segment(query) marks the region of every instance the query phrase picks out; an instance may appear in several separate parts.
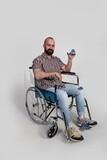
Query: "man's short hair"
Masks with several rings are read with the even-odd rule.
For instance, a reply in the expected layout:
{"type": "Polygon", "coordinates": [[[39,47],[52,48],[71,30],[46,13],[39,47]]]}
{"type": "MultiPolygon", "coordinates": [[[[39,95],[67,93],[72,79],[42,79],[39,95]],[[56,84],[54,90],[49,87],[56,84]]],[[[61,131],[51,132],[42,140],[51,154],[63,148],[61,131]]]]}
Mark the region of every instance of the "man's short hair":
{"type": "Polygon", "coordinates": [[[50,39],[54,40],[55,39],[51,37],[47,37],[44,41],[44,45],[48,39],[50,39]]]}

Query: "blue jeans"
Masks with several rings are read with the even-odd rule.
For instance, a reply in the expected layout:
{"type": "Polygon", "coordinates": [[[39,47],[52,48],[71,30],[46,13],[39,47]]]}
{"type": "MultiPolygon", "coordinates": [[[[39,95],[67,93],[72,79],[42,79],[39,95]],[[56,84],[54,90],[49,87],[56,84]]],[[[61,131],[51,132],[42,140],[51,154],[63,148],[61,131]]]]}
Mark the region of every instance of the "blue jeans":
{"type": "MultiPolygon", "coordinates": [[[[65,86],[61,87],[62,88],[56,90],[57,99],[58,101],[58,105],[61,111],[64,113],[66,121],[67,126],[70,126],[72,123],[71,115],[69,110],[68,99],[68,95],[73,95],[71,96],[75,97],[76,102],[77,110],[78,115],[84,115],[84,98],[82,90],[83,92],[83,88],[77,85],[71,84],[65,84],[65,86]]],[[[55,92],[55,88],[51,87],[53,88],[51,88],[46,89],[52,92],[55,92]]]]}

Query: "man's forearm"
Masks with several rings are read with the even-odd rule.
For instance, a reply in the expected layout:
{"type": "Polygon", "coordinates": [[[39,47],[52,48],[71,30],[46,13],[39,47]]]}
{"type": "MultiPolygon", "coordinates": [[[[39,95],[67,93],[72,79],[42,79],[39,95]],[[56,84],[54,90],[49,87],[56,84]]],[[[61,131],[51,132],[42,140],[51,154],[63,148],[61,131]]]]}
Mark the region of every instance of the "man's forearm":
{"type": "Polygon", "coordinates": [[[72,67],[72,60],[70,59],[68,59],[68,62],[65,66],[65,70],[66,72],[70,72],[70,71],[72,67]]]}
{"type": "Polygon", "coordinates": [[[37,80],[45,78],[50,77],[55,75],[55,72],[48,72],[38,71],[34,71],[34,76],[37,80]]]}

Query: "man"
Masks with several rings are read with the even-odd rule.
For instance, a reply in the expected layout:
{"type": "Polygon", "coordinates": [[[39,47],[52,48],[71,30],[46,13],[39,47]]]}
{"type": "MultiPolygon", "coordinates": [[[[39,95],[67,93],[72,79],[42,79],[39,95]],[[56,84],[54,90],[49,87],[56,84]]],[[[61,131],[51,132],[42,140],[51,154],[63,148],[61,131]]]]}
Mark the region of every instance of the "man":
{"type": "Polygon", "coordinates": [[[75,96],[76,100],[77,111],[78,115],[77,122],[77,126],[82,127],[84,124],[90,126],[94,126],[98,123],[96,121],[88,120],[85,118],[84,107],[84,103],[83,88],[77,85],[69,84],[63,84],[62,82],[61,71],[68,72],[71,70],[72,66],[72,62],[75,55],[71,55],[67,53],[68,59],[68,60],[67,64],[65,64],[57,57],[53,56],[53,55],[55,48],[55,41],[52,37],[48,37],[44,40],[43,49],[44,47],[44,52],[39,56],[34,59],[32,67],[33,67],[33,69],[34,77],[36,78],[37,86],[43,89],[49,90],[50,91],[55,92],[54,84],[55,85],[56,83],[58,87],[56,91],[58,103],[59,107],[63,113],[64,113],[67,126],[67,134],[71,140],[76,141],[81,141],[84,139],[83,137],[73,126],[70,111],[69,113],[68,99],[68,95],[72,95],[75,96]],[[50,79],[54,79],[54,81],[52,80],[48,80],[50,79]]]}

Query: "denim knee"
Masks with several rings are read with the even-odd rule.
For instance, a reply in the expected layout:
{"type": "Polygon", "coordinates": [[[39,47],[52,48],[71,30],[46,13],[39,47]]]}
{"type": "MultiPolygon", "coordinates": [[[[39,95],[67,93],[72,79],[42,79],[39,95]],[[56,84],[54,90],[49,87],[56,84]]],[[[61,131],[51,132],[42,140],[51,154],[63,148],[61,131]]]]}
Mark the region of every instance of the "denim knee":
{"type": "Polygon", "coordinates": [[[83,87],[79,86],[78,88],[77,86],[77,93],[74,95],[77,96],[83,91],[83,87]]]}
{"type": "Polygon", "coordinates": [[[61,90],[57,90],[56,95],[57,93],[57,100],[67,100],[68,99],[68,95],[67,95],[66,91],[61,90]]]}

